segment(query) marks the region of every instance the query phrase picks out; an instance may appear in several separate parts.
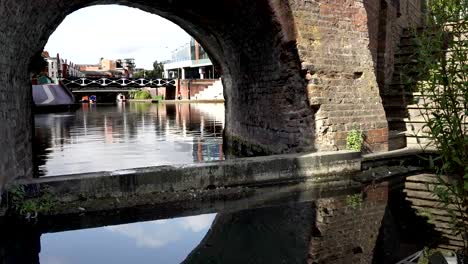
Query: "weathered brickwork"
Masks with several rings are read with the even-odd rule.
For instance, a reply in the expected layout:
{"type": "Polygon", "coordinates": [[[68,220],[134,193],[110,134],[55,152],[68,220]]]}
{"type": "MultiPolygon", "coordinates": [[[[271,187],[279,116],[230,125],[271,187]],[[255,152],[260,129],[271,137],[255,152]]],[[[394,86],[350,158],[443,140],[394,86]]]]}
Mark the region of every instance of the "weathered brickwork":
{"type": "Polygon", "coordinates": [[[401,38],[404,29],[414,28],[422,25],[422,11],[424,7],[422,0],[389,0],[385,1],[381,1],[382,3],[378,4],[379,1],[374,1],[377,3],[375,7],[380,11],[374,10],[375,14],[369,21],[369,25],[379,25],[378,28],[369,30],[374,33],[370,36],[374,39],[373,43],[377,43],[377,46],[371,49],[374,59],[377,63],[376,68],[378,73],[379,85],[385,97],[385,91],[393,78],[395,58],[395,54],[398,52],[401,38]]]}
{"type": "Polygon", "coordinates": [[[20,38],[26,40],[33,29],[27,29],[30,25],[22,23],[22,19],[27,19],[24,15],[26,9],[21,3],[2,1],[0,4],[0,45],[2,48],[0,59],[0,141],[1,148],[0,157],[0,194],[3,187],[7,182],[17,176],[31,175],[32,169],[32,159],[31,155],[32,147],[32,133],[31,104],[32,100],[31,87],[29,84],[29,75],[27,71],[28,68],[29,56],[20,56],[30,48],[17,46],[17,40],[20,38]]]}
{"type": "MultiPolygon", "coordinates": [[[[377,129],[385,129],[387,125],[384,111],[382,106],[375,74],[374,65],[369,47],[368,11],[369,7],[362,1],[348,0],[318,1],[296,1],[292,3],[294,16],[298,30],[297,43],[303,69],[307,71],[307,88],[310,105],[318,111],[315,119],[317,148],[322,150],[341,149],[346,145],[340,132],[348,131],[354,128],[367,132],[377,129]]],[[[371,150],[386,150],[385,141],[378,142],[372,138],[371,150]]]]}
{"type": "Polygon", "coordinates": [[[316,149],[341,149],[345,146],[346,132],[354,128],[364,131],[366,136],[366,149],[372,151],[383,151],[387,149],[388,126],[380,95],[386,82],[393,74],[393,59],[403,28],[419,25],[421,20],[421,1],[401,0],[370,0],[325,0],[303,1],[290,1],[297,29],[297,43],[303,70],[307,71],[306,79],[308,83],[307,87],[310,105],[318,111],[315,117],[316,149]]]}
{"type": "MultiPolygon", "coordinates": [[[[92,4],[121,4],[139,8],[164,17],[176,23],[199,40],[223,73],[223,80],[226,102],[226,135],[231,143],[226,147],[237,148],[243,146],[264,153],[278,153],[319,150],[343,149],[345,145],[345,132],[353,128],[362,129],[366,134],[366,146],[369,151],[386,150],[387,125],[377,83],[376,72],[379,28],[375,29],[375,21],[381,12],[379,2],[375,0],[251,0],[204,2],[188,0],[101,0],[40,0],[32,1],[2,0],[0,4],[0,42],[2,49],[0,83],[0,140],[3,150],[0,154],[0,188],[8,178],[25,177],[31,174],[32,156],[31,89],[28,80],[27,66],[31,57],[42,50],[49,36],[66,16],[76,10],[92,4]],[[214,13],[212,6],[218,7],[214,13]]],[[[387,33],[395,44],[398,37],[393,36],[394,29],[413,23],[412,10],[418,10],[417,1],[400,0],[400,17],[385,24],[392,30],[387,33]]],[[[394,4],[399,0],[391,0],[388,13],[394,4]]]]}
{"type": "Polygon", "coordinates": [[[362,203],[350,204],[345,197],[337,198],[321,199],[316,202],[316,226],[315,230],[312,234],[309,250],[308,264],[346,264],[350,263],[357,264],[361,263],[364,264],[372,263],[373,255],[379,229],[385,213],[385,209],[387,205],[388,193],[387,183],[380,183],[382,184],[368,186],[367,190],[364,193],[364,198],[362,203]]]}

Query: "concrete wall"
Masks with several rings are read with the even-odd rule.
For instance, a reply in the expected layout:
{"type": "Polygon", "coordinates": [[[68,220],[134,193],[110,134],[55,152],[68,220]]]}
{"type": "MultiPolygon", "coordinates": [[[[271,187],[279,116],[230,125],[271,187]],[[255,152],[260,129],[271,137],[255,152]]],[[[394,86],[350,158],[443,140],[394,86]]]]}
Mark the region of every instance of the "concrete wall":
{"type": "MultiPolygon", "coordinates": [[[[386,150],[387,126],[378,88],[374,62],[376,31],[374,27],[377,12],[380,8],[378,1],[346,0],[259,0],[220,1],[163,0],[159,1],[141,0],[72,0],[68,1],[52,0],[39,0],[32,2],[5,0],[0,3],[0,42],[2,48],[0,83],[0,143],[4,150],[0,155],[0,188],[9,178],[30,176],[32,170],[31,139],[32,135],[31,114],[31,89],[27,70],[30,58],[37,52],[41,52],[50,35],[66,16],[76,10],[92,4],[122,4],[139,8],[164,17],[176,23],[196,38],[222,70],[226,102],[226,124],[227,148],[250,154],[261,153],[279,153],[321,150],[344,149],[346,132],[354,127],[366,131],[368,151],[386,150]],[[217,12],[212,12],[212,5],[217,5],[217,12]]],[[[403,11],[397,21],[410,20],[417,6],[410,5],[411,0],[392,0],[389,6],[399,4],[403,11]]]]}
{"type": "MultiPolygon", "coordinates": [[[[28,196],[33,197],[47,189],[59,204],[64,202],[64,206],[57,206],[55,213],[61,214],[75,212],[81,206],[90,211],[102,210],[109,206],[114,207],[113,203],[109,204],[106,199],[122,198],[121,208],[131,207],[125,200],[131,201],[133,197],[153,195],[151,204],[166,202],[172,196],[178,199],[178,195],[170,195],[170,193],[189,193],[193,190],[227,189],[242,186],[248,186],[310,180],[309,184],[314,185],[319,189],[346,189],[352,187],[351,174],[360,170],[361,166],[360,153],[356,152],[343,151],[306,154],[289,154],[248,158],[217,162],[175,166],[164,166],[115,171],[116,172],[101,172],[59,176],[20,180],[15,183],[24,185],[28,196]],[[87,196],[88,200],[83,203],[82,198],[87,196]],[[77,207],[75,203],[81,204],[77,207]]],[[[144,199],[138,202],[148,202],[144,199]]]]}

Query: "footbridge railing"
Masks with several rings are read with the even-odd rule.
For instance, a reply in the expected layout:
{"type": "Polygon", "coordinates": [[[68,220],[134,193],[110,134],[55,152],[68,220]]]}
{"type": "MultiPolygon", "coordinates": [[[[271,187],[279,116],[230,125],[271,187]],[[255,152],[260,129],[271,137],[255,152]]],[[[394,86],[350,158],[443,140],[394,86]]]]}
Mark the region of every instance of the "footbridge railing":
{"type": "Polygon", "coordinates": [[[65,78],[60,81],[68,88],[72,88],[74,90],[78,90],[82,88],[93,87],[108,87],[131,88],[154,87],[166,87],[175,86],[177,82],[173,79],[149,78],[100,78],[85,77],[81,78],[65,78]]]}

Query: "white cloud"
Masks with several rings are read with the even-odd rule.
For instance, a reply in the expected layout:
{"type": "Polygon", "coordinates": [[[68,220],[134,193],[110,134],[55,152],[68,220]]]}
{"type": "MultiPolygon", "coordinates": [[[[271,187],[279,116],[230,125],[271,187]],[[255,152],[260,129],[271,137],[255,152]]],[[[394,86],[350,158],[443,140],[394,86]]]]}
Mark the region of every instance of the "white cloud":
{"type": "Polygon", "coordinates": [[[194,232],[199,232],[211,226],[212,223],[214,219],[215,215],[211,214],[207,215],[204,215],[187,217],[182,219],[182,226],[186,229],[188,229],[194,232]]]}
{"type": "Polygon", "coordinates": [[[161,17],[133,8],[115,5],[100,5],[81,9],[69,15],[51,36],[45,48],[52,55],[60,53],[61,57],[80,64],[90,64],[97,63],[101,57],[110,59],[127,58],[135,58],[137,66],[151,69],[154,60],[162,61],[170,58],[170,52],[190,40],[190,36],[177,25],[161,17]]]}
{"type": "Polygon", "coordinates": [[[171,234],[167,232],[167,229],[155,230],[157,224],[153,223],[138,223],[134,224],[125,225],[106,227],[106,229],[110,231],[115,232],[129,238],[134,239],[137,247],[155,248],[159,248],[166,245],[171,242],[179,240],[181,238],[176,234],[171,234]]]}
{"type": "Polygon", "coordinates": [[[129,238],[134,239],[137,247],[143,247],[156,249],[164,246],[172,242],[182,240],[186,236],[190,234],[186,232],[199,232],[210,227],[216,214],[210,214],[208,215],[203,215],[172,219],[168,220],[161,220],[149,222],[136,223],[132,224],[104,227],[109,231],[117,233],[129,238]]]}

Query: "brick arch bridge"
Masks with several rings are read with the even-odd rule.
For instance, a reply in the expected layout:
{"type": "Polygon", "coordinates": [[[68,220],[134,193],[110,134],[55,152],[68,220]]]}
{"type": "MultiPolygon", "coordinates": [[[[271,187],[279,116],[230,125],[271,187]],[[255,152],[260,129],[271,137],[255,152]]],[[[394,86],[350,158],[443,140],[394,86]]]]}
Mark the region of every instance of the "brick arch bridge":
{"type": "Polygon", "coordinates": [[[273,153],[344,149],[346,130],[356,127],[367,133],[367,148],[372,151],[387,150],[387,121],[379,92],[378,77],[381,90],[387,76],[392,74],[391,58],[402,28],[419,23],[419,0],[207,0],[203,1],[183,0],[41,0],[31,1],[1,0],[0,5],[0,44],[2,51],[0,58],[0,142],[2,149],[0,156],[0,190],[7,180],[17,177],[28,177],[32,172],[32,143],[33,120],[31,110],[31,89],[28,70],[30,58],[43,49],[50,35],[67,15],[83,7],[99,4],[120,4],[138,8],[171,20],[199,40],[211,57],[222,68],[226,102],[226,134],[232,147],[254,152],[273,153]]]}

